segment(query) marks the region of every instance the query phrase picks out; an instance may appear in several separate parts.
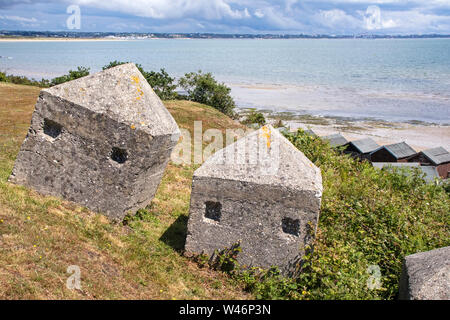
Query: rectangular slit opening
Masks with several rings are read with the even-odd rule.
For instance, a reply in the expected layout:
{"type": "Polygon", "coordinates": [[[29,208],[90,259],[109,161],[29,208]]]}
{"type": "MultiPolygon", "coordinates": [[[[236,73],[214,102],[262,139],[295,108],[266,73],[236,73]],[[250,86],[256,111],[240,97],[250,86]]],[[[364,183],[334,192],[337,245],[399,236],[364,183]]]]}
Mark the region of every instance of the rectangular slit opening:
{"type": "Polygon", "coordinates": [[[207,218],[217,222],[220,222],[221,216],[221,212],[222,206],[220,202],[216,202],[208,201],[206,202],[205,203],[205,218],[207,218]]]}

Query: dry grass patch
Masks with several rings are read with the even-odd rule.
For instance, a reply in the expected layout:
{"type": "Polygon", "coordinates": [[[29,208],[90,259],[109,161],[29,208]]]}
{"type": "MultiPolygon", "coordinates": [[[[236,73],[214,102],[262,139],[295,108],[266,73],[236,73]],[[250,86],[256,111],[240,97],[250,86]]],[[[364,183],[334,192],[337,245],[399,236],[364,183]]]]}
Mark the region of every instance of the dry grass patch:
{"type": "MultiPolygon", "coordinates": [[[[253,298],[241,290],[238,285],[223,274],[200,268],[194,263],[182,256],[181,251],[184,241],[189,204],[191,180],[195,166],[180,166],[169,164],[155,199],[147,210],[140,210],[135,218],[130,218],[127,225],[112,224],[103,216],[58,198],[41,196],[33,191],[7,182],[16,156],[27,131],[39,88],[0,83],[0,262],[0,299],[230,299],[253,298]],[[81,270],[81,290],[66,289],[67,269],[69,265],[78,265],[81,270]]],[[[193,120],[204,120],[204,129],[215,127],[221,129],[239,125],[212,108],[183,101],[171,101],[166,104],[181,127],[193,128],[193,120]]]]}

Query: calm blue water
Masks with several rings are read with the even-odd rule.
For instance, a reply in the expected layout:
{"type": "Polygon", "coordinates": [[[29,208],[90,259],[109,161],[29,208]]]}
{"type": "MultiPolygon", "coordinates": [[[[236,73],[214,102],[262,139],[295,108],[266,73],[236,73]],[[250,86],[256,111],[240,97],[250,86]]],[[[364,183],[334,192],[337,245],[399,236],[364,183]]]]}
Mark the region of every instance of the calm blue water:
{"type": "Polygon", "coordinates": [[[112,60],[132,61],[143,65],[145,69],[154,70],[164,68],[177,78],[187,72],[201,70],[213,73],[217,79],[225,82],[232,87],[232,93],[240,107],[253,107],[318,115],[393,120],[418,120],[440,123],[450,123],[450,39],[372,40],[192,40],[161,39],[157,40],[58,42],[0,42],[0,55],[12,58],[0,58],[0,69],[8,72],[37,78],[58,76],[77,66],[88,66],[95,72],[112,60]]]}

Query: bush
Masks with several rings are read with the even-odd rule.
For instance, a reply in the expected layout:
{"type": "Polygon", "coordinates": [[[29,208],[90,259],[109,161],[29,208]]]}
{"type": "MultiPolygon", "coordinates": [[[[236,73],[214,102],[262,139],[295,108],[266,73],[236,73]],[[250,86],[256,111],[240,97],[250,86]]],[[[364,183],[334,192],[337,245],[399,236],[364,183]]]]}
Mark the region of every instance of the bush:
{"type": "Polygon", "coordinates": [[[51,80],[50,85],[53,86],[61,84],[70,81],[89,75],[90,68],[82,67],[77,67],[77,70],[69,70],[69,73],[66,75],[62,75],[64,76],[57,77],[51,80]]]}
{"type": "Polygon", "coordinates": [[[40,81],[33,79],[28,78],[24,76],[7,75],[5,72],[0,72],[0,82],[6,82],[15,84],[36,86],[47,87],[49,86],[49,81],[45,79],[43,79],[40,81]]]}
{"type": "Polygon", "coordinates": [[[144,74],[147,81],[153,89],[158,96],[163,100],[167,100],[174,99],[177,97],[175,90],[177,86],[174,83],[175,79],[169,76],[163,67],[160,72],[156,72],[152,71],[144,74]]]}
{"type": "Polygon", "coordinates": [[[243,123],[246,124],[251,124],[256,123],[261,126],[265,125],[266,124],[266,120],[264,116],[261,112],[251,111],[244,121],[243,123]]]}
{"type": "MultiPolygon", "coordinates": [[[[115,67],[119,65],[125,64],[130,62],[126,62],[115,60],[109,63],[109,64],[102,67],[102,70],[104,70],[115,67]]],[[[145,72],[143,68],[140,64],[135,64],[139,71],[143,74],[145,74],[145,72]]]]}
{"type": "Polygon", "coordinates": [[[272,269],[267,271],[249,270],[234,276],[259,298],[271,299],[396,299],[403,256],[450,245],[450,203],[449,196],[443,185],[426,184],[418,170],[413,175],[376,169],[368,161],[360,162],[347,155],[340,154],[319,138],[308,135],[301,130],[294,134],[286,134],[287,138],[314,163],[321,168],[324,188],[319,225],[313,252],[308,254],[303,261],[301,273],[297,279],[285,279],[272,269]],[[373,277],[373,265],[381,271],[380,288],[369,290],[368,283],[373,277]]]}
{"type": "Polygon", "coordinates": [[[237,116],[234,114],[235,103],[230,94],[231,89],[222,83],[218,83],[214,78],[211,73],[204,74],[200,71],[196,73],[192,72],[187,74],[179,80],[179,86],[183,88],[188,94],[188,99],[197,102],[211,106],[217,109],[227,115],[233,117],[237,116]]]}
{"type": "Polygon", "coordinates": [[[0,82],[7,82],[7,77],[5,73],[4,72],[0,72],[0,82]]]}
{"type": "MultiPolygon", "coordinates": [[[[160,69],[160,72],[150,71],[152,72],[146,72],[140,64],[136,64],[136,66],[150,85],[157,95],[163,100],[168,100],[177,98],[177,95],[175,91],[176,87],[174,83],[175,79],[169,76],[165,69],[160,69]]],[[[115,60],[111,62],[107,65],[103,67],[103,71],[104,70],[120,65],[124,64],[129,62],[123,62],[115,60]]]]}

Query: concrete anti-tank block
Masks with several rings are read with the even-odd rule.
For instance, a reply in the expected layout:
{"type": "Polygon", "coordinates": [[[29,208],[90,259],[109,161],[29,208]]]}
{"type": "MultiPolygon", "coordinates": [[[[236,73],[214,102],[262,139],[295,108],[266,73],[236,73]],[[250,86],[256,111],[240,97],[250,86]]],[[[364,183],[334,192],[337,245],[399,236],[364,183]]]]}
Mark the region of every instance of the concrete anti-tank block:
{"type": "Polygon", "coordinates": [[[12,182],[30,187],[43,194],[59,196],[105,214],[113,220],[122,220],[128,212],[134,212],[150,203],[154,196],[170,157],[171,151],[176,144],[180,134],[178,126],[166,108],[134,64],[129,63],[119,66],[85,77],[42,90],[38,99],[27,136],[20,149],[10,180],[12,182]]]}

